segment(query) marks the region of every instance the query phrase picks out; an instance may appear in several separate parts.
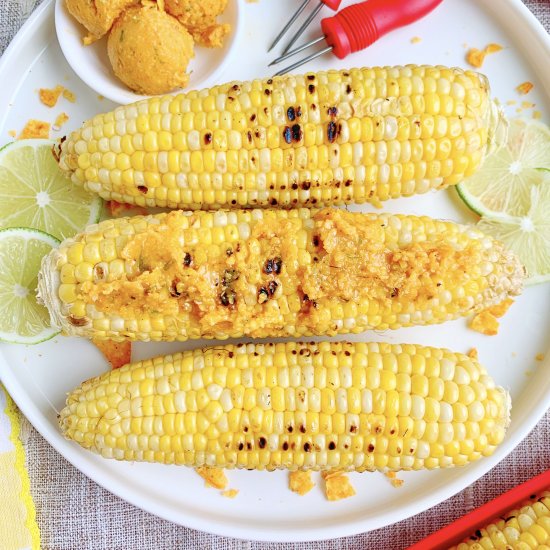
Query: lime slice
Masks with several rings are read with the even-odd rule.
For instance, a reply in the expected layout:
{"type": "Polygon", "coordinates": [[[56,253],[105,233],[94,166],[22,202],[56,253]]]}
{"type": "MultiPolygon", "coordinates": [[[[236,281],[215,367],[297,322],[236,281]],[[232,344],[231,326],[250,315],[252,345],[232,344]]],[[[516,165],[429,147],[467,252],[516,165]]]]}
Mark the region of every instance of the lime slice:
{"type": "Polygon", "coordinates": [[[34,229],[22,228],[13,228],[0,231],[0,264],[2,268],[0,272],[0,340],[13,343],[35,344],[51,338],[57,334],[60,330],[50,328],[50,319],[47,309],[36,302],[37,275],[40,268],[42,258],[58,245],[59,241],[50,235],[34,229]]]}
{"type": "Polygon", "coordinates": [[[478,224],[479,229],[485,233],[491,235],[505,244],[507,248],[515,252],[527,269],[528,277],[526,284],[537,284],[550,280],[550,174],[539,185],[532,187],[530,195],[530,208],[525,216],[513,216],[505,214],[491,217],[482,217],[478,224]]]}
{"type": "Polygon", "coordinates": [[[535,120],[518,118],[510,120],[507,144],[488,157],[478,172],[457,186],[458,193],[467,206],[480,215],[493,216],[504,213],[514,216],[524,216],[529,212],[531,197],[531,188],[540,184],[544,176],[539,169],[550,169],[550,129],[544,124],[535,120]]]}
{"type": "Polygon", "coordinates": [[[59,239],[73,236],[87,225],[98,221],[102,203],[100,198],[73,184],[59,168],[52,152],[53,141],[29,139],[14,142],[0,150],[0,227],[31,227],[48,233],[59,239]]]}

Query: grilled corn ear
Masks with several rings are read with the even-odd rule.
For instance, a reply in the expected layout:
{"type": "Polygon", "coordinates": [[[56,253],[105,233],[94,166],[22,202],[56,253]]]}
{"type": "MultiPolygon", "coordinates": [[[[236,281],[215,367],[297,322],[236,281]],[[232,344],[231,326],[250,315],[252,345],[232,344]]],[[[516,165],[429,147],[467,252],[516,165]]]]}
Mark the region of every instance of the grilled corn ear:
{"type": "Polygon", "coordinates": [[[206,338],[330,335],[444,322],[483,309],[520,292],[525,271],[517,259],[500,244],[474,228],[422,217],[382,214],[363,214],[328,208],[320,210],[247,210],[211,213],[172,211],[166,214],[108,220],[89,227],[85,232],[64,242],[44,260],[39,277],[39,295],[50,311],[52,323],[67,334],[95,338],[167,341],[206,338]]]}
{"type": "Polygon", "coordinates": [[[519,508],[505,513],[502,517],[496,518],[494,522],[476,531],[464,542],[451,548],[450,550],[483,550],[487,548],[518,550],[550,550],[550,492],[545,491],[538,498],[532,499],[519,508]]]}
{"type": "Polygon", "coordinates": [[[491,454],[504,437],[510,407],[508,394],[494,383],[480,364],[464,355],[440,349],[410,345],[392,345],[384,343],[243,344],[189,351],[128,365],[86,382],[68,396],[67,405],[60,414],[60,426],[66,437],[107,458],[224,468],[346,470],[407,470],[432,469],[465,464],[491,454]]]}
{"type": "Polygon", "coordinates": [[[506,125],[500,110],[490,98],[487,78],[477,73],[454,68],[409,65],[404,67],[382,67],[323,72],[228,84],[175,96],[157,97],[96,116],[63,142],[59,165],[72,176],[72,180],[106,199],[139,205],[189,209],[216,209],[220,207],[314,206],[381,201],[451,186],[477,171],[490,147],[505,141],[506,125]]]}

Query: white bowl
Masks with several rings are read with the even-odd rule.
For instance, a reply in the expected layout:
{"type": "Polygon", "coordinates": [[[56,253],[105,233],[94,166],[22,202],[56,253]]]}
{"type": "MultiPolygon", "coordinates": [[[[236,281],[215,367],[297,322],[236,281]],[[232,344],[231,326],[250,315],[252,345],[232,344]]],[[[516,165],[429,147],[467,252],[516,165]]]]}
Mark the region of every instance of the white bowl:
{"type": "MultiPolygon", "coordinates": [[[[107,38],[105,37],[89,46],[83,46],[82,39],[88,32],[70,14],[65,5],[65,0],[56,0],[55,13],[55,23],[58,40],[65,57],[76,74],[91,88],[101,95],[119,104],[128,104],[147,97],[133,92],[122,83],[113,73],[107,54],[107,38]]],[[[222,48],[208,48],[197,46],[195,50],[195,56],[189,65],[190,79],[186,89],[193,89],[209,87],[219,82],[220,77],[235,53],[243,21],[242,0],[229,0],[226,10],[218,19],[220,23],[229,23],[232,29],[222,48]]]]}

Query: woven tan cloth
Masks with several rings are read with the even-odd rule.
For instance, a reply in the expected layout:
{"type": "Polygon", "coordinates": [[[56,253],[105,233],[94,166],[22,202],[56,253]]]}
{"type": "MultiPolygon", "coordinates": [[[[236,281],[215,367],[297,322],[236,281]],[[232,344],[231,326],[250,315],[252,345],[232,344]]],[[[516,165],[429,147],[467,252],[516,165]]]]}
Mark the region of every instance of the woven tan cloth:
{"type": "MultiPolygon", "coordinates": [[[[140,510],[114,496],[83,475],[51,448],[26,420],[22,419],[22,438],[27,451],[27,460],[32,492],[35,503],[43,550],[183,550],[198,549],[227,550],[247,549],[254,550],[279,550],[290,548],[301,550],[372,550],[401,550],[505,491],[550,467],[550,412],[511,455],[477,482],[447,501],[423,513],[389,527],[351,537],[320,542],[292,544],[272,544],[251,542],[213,536],[169,523],[140,510]]],[[[0,0],[0,54],[16,31],[39,1],[33,0],[0,0]]],[[[548,30],[550,26],[550,0],[525,0],[527,5],[548,30]]]]}

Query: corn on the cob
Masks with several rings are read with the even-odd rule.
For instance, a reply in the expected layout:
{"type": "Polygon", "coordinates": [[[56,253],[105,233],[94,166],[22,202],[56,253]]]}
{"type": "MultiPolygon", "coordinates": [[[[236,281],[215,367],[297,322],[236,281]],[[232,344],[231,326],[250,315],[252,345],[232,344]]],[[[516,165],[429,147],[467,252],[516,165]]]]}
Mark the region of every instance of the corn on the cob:
{"type": "Polygon", "coordinates": [[[504,140],[506,125],[499,110],[489,96],[489,86],[485,76],[453,67],[407,66],[330,71],[223,85],[211,89],[151,99],[94,117],[62,145],[60,166],[71,174],[73,181],[109,200],[141,205],[188,209],[212,209],[220,207],[271,206],[288,207],[373,202],[439,189],[457,183],[477,170],[491,146],[504,140]]]}
{"type": "Polygon", "coordinates": [[[84,383],[69,395],[59,421],[65,436],[108,458],[200,466],[235,467],[265,469],[407,470],[430,469],[464,464],[490,454],[503,439],[509,418],[509,395],[494,382],[479,363],[460,353],[414,345],[392,345],[385,343],[290,343],[272,344],[243,344],[195,350],[130,364],[84,383]]]}
{"type": "Polygon", "coordinates": [[[521,508],[510,511],[487,526],[476,531],[465,542],[453,547],[449,550],[480,550],[491,549],[516,550],[550,550],[550,492],[545,491],[540,496],[525,503],[521,508]]]}
{"type": "Polygon", "coordinates": [[[195,338],[261,337],[327,335],[437,323],[467,315],[520,292],[525,271],[515,256],[477,229],[423,217],[350,213],[339,209],[248,210],[211,213],[174,211],[154,216],[106,220],[64,243],[44,260],[39,277],[39,295],[50,311],[53,323],[67,334],[97,338],[168,341],[195,338]]]}

